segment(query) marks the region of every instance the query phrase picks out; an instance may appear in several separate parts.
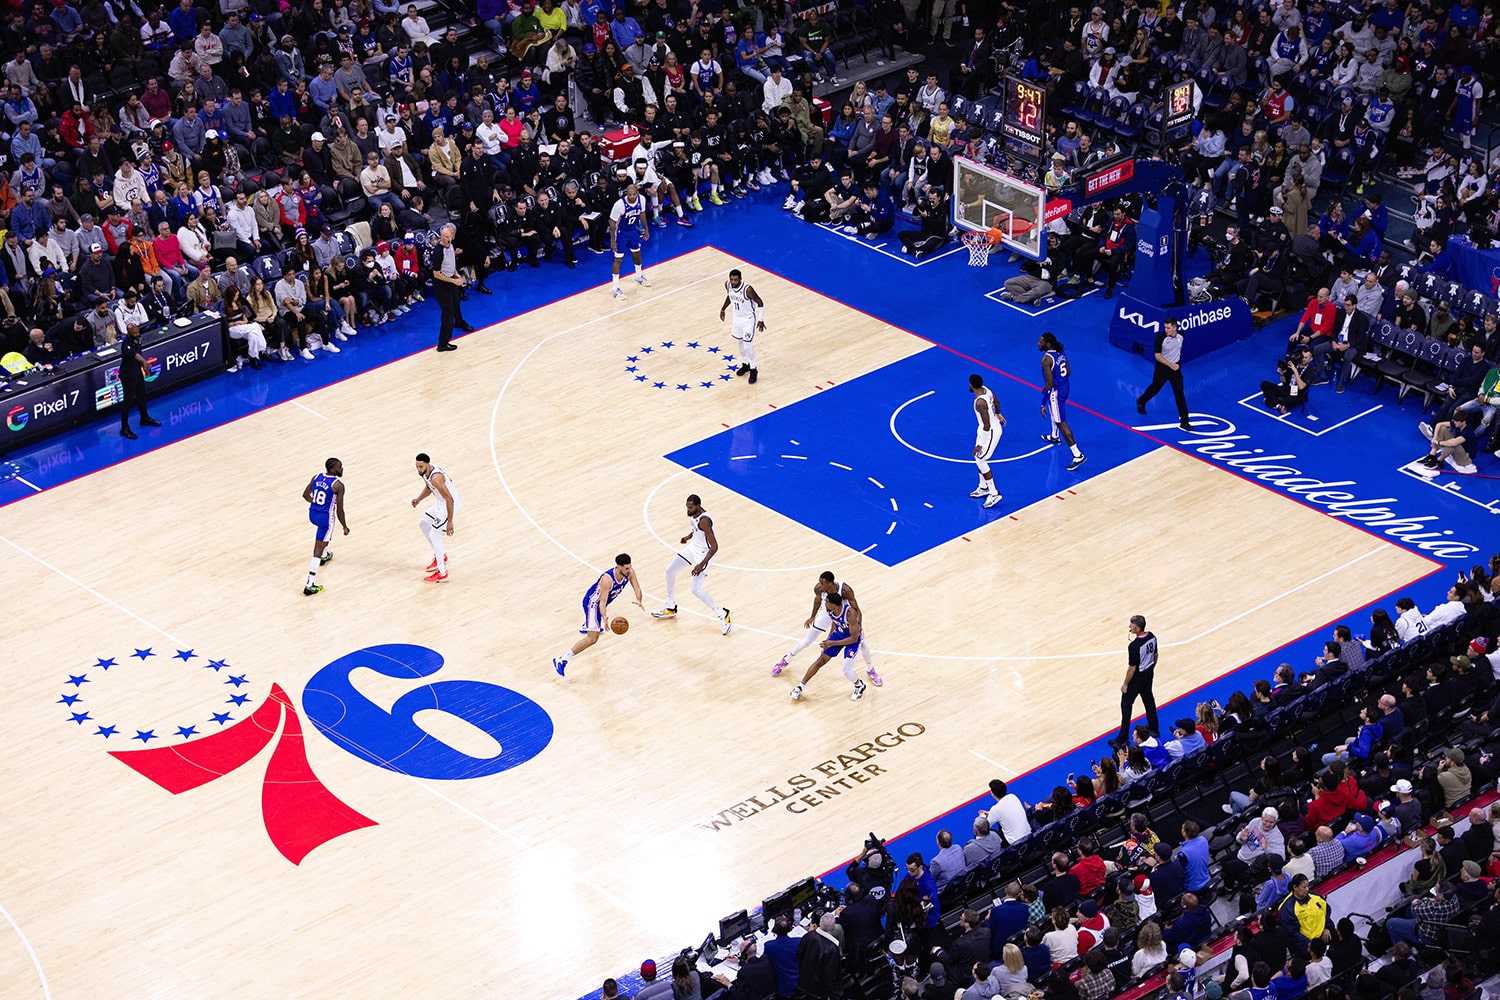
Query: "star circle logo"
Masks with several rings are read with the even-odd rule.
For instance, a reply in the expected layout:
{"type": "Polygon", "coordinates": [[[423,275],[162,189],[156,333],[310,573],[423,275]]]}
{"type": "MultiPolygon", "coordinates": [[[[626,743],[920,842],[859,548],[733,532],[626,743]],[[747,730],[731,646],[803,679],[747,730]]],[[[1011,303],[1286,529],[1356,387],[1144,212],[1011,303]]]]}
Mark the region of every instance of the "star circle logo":
{"type": "Polygon", "coordinates": [[[697,341],[680,343],[669,341],[643,346],[625,359],[624,371],[631,380],[647,388],[682,392],[711,389],[723,382],[733,382],[736,357],[717,345],[707,346],[697,341]],[[684,356],[696,371],[687,374],[682,363],[684,356]]]}

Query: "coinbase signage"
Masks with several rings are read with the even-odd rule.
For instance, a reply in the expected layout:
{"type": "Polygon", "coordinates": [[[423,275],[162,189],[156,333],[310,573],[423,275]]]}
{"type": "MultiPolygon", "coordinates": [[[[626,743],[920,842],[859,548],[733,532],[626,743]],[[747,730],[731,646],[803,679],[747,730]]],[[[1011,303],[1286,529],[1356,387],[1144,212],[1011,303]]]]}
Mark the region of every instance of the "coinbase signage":
{"type": "Polygon", "coordinates": [[[1111,321],[1109,340],[1112,345],[1152,358],[1155,341],[1167,317],[1175,318],[1183,338],[1183,361],[1190,361],[1235,341],[1248,337],[1252,331],[1251,314],[1248,306],[1242,299],[1234,298],[1184,306],[1159,307],[1123,293],[1118,299],[1111,321]]]}

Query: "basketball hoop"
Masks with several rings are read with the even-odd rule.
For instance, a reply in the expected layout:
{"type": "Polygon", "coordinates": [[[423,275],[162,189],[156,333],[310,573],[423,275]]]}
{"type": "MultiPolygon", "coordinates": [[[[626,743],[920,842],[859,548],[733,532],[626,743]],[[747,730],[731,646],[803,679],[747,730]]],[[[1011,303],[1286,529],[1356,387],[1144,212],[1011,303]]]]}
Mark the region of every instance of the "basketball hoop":
{"type": "Polygon", "coordinates": [[[969,267],[987,267],[990,251],[997,241],[992,239],[992,231],[966,232],[961,238],[963,243],[967,246],[969,253],[969,267]]]}

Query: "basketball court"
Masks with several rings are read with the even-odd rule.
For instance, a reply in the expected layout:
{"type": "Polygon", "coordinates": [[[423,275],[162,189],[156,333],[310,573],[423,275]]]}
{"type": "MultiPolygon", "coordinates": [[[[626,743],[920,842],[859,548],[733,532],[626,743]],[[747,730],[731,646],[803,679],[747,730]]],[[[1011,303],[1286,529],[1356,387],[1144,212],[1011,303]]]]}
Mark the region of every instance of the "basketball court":
{"type": "Polygon", "coordinates": [[[1006,501],[989,511],[973,499],[971,361],[711,246],[657,264],[621,304],[596,287],[463,339],[462,368],[425,351],[8,506],[0,553],[11,619],[46,641],[13,648],[5,707],[12,871],[1,906],[16,930],[0,950],[5,995],[96,996],[481,996],[520,982],[535,996],[577,997],[632,962],[700,937],[720,918],[855,850],[876,815],[915,825],[973,796],[989,775],[1022,773],[1114,725],[1127,615],[1145,607],[1164,640],[1162,702],[1430,572],[1433,562],[1075,406],[1070,418],[1090,461],[1068,474],[1066,450],[1040,447],[1030,390],[987,372],[1013,406],[995,474],[1006,501]],[[735,623],[725,637],[680,579],[680,618],[664,622],[617,601],[632,627],[580,655],[560,680],[549,660],[575,640],[581,594],[618,551],[632,554],[651,608],[659,606],[689,492],[702,496],[721,543],[707,585],[735,623]],[[813,651],[778,679],[768,669],[802,632],[814,579],[825,568],[856,586],[883,683],[857,702],[832,663],[797,704],[787,697],[813,651]],[[300,491],[328,454],[344,460],[350,536],[335,538],[317,598],[300,596],[311,536],[300,491]],[[420,582],[431,553],[417,527],[418,450],[447,471],[462,494],[446,586],[420,582]],[[717,316],[728,268],[739,265],[769,306],[757,387],[736,377],[735,343],[717,316]],[[693,339],[662,336],[666,319],[693,339]]]}

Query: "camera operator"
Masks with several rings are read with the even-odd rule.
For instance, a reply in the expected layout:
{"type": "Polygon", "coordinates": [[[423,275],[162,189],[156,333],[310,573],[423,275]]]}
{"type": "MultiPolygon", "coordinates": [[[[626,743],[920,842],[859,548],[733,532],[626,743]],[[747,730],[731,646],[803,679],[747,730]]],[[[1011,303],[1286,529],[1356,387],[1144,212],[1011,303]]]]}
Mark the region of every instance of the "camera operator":
{"type": "Polygon", "coordinates": [[[1252,265],[1253,255],[1251,248],[1241,239],[1238,227],[1231,225],[1226,228],[1223,243],[1211,249],[1216,264],[1208,276],[1218,293],[1234,289],[1252,265]]]}
{"type": "Polygon", "coordinates": [[[893,871],[885,852],[884,844],[872,835],[866,842],[862,853],[846,867],[845,874],[850,883],[858,884],[865,895],[882,905],[889,895],[892,885],[893,871]]]}
{"type": "Polygon", "coordinates": [[[1282,358],[1277,361],[1278,382],[1264,381],[1260,384],[1265,405],[1281,414],[1287,414],[1291,408],[1305,403],[1308,384],[1304,376],[1307,370],[1313,363],[1313,352],[1310,346],[1304,345],[1299,348],[1297,358],[1282,358]]]}

